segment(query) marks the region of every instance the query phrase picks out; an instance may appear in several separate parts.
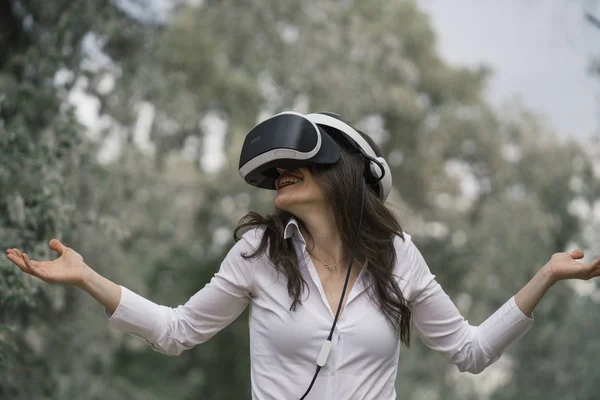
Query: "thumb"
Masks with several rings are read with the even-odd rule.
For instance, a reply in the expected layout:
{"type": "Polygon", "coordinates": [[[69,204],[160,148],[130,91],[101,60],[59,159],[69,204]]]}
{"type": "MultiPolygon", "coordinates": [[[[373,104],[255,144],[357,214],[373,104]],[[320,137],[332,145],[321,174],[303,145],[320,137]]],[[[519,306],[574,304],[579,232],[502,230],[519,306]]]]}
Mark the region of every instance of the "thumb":
{"type": "Polygon", "coordinates": [[[578,249],[574,250],[570,253],[571,258],[576,259],[580,259],[584,257],[584,253],[582,250],[578,249]]]}
{"type": "Polygon", "coordinates": [[[66,249],[66,245],[65,247],[58,239],[53,239],[49,241],[49,246],[52,250],[56,251],[62,255],[66,249]]]}

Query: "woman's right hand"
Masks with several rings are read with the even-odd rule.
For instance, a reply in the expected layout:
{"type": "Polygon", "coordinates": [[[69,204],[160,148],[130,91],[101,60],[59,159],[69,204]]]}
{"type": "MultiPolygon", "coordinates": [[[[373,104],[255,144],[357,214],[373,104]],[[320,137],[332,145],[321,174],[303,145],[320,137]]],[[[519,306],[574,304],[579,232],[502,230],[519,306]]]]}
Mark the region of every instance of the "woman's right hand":
{"type": "Polygon", "coordinates": [[[16,248],[6,250],[8,259],[16,265],[23,271],[44,281],[50,283],[61,283],[72,284],[78,286],[82,285],[85,279],[88,267],[84,262],[82,256],[72,249],[63,245],[58,239],[52,239],[49,243],[49,247],[57,252],[61,255],[53,261],[36,261],[29,259],[26,253],[21,252],[16,248]]]}

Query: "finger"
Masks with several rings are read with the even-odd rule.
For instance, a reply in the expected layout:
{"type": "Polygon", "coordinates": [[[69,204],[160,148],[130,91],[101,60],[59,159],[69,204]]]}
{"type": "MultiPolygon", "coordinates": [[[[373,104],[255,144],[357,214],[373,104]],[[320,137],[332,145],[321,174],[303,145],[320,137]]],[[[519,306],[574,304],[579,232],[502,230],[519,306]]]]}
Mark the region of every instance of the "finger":
{"type": "Polygon", "coordinates": [[[596,267],[592,269],[590,274],[589,277],[589,278],[593,278],[598,277],[600,276],[600,267],[598,265],[600,264],[596,264],[596,267]]]}
{"type": "Polygon", "coordinates": [[[576,259],[580,259],[584,257],[584,252],[580,249],[575,249],[577,250],[573,250],[570,254],[571,258],[576,259]]]}
{"type": "Polygon", "coordinates": [[[42,272],[43,272],[39,267],[39,263],[36,261],[30,259],[26,253],[23,253],[23,259],[25,262],[26,266],[31,272],[31,274],[42,279],[44,278],[42,272]]]}
{"type": "Polygon", "coordinates": [[[14,254],[18,255],[17,256],[22,258],[22,254],[19,249],[15,248],[12,249],[12,250],[14,254]]]}
{"type": "Polygon", "coordinates": [[[62,255],[66,249],[66,245],[65,247],[59,240],[54,238],[55,239],[50,240],[49,242],[49,246],[51,249],[56,251],[62,255]]]}
{"type": "Polygon", "coordinates": [[[589,262],[580,264],[583,266],[583,267],[591,270],[600,268],[600,257],[589,262]]]}
{"type": "Polygon", "coordinates": [[[31,274],[31,272],[27,266],[22,258],[16,255],[11,253],[12,254],[7,255],[7,257],[10,261],[16,265],[23,271],[31,274]]]}
{"type": "Polygon", "coordinates": [[[599,275],[600,273],[600,257],[590,262],[581,264],[583,270],[585,274],[583,279],[589,279],[599,275]]]}
{"type": "Polygon", "coordinates": [[[596,273],[600,273],[600,257],[598,257],[590,264],[592,264],[591,267],[594,271],[596,273]]]}
{"type": "Polygon", "coordinates": [[[36,261],[30,259],[26,253],[23,253],[23,259],[26,265],[29,269],[33,271],[37,270],[38,264],[36,261]]]}

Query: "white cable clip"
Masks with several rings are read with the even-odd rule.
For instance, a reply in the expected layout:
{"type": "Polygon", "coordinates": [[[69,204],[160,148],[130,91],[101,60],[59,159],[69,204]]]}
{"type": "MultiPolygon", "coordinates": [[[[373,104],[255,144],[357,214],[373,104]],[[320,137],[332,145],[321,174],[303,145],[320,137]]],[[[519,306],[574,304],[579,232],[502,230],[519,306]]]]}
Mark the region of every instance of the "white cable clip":
{"type": "Polygon", "coordinates": [[[332,347],[332,343],[330,340],[326,340],[323,344],[323,345],[320,351],[317,361],[317,365],[321,367],[323,367],[325,364],[327,360],[330,353],[330,351],[332,347]]]}

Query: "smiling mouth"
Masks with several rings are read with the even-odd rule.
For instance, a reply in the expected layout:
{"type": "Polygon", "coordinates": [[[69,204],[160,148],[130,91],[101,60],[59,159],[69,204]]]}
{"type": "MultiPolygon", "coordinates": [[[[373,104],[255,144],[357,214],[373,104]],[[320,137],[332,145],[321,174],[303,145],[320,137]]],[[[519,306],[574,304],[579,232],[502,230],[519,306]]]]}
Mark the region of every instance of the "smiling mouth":
{"type": "Polygon", "coordinates": [[[279,190],[280,190],[285,187],[294,185],[299,182],[287,182],[289,183],[284,183],[279,186],[279,190]]]}
{"type": "Polygon", "coordinates": [[[302,182],[302,179],[296,176],[286,175],[284,175],[284,176],[280,178],[277,189],[279,190],[285,187],[289,186],[302,182]]]}

